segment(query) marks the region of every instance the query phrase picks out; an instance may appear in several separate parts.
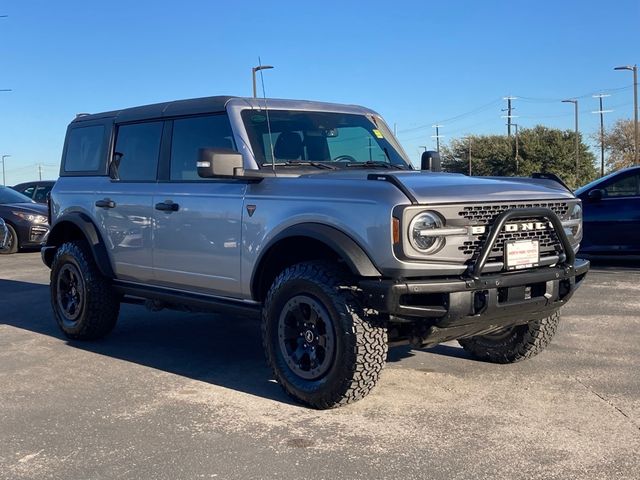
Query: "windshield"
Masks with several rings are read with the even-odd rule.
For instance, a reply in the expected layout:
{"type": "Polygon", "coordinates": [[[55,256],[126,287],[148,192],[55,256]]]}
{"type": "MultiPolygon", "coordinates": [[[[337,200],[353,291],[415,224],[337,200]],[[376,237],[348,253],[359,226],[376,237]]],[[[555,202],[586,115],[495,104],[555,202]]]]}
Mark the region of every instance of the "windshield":
{"type": "Polygon", "coordinates": [[[31,199],[20,193],[13,190],[13,189],[5,187],[0,187],[0,204],[21,203],[35,203],[31,199]]]}
{"type": "Polygon", "coordinates": [[[336,166],[369,166],[376,163],[401,168],[411,168],[410,163],[383,122],[372,116],[338,113],[273,110],[268,111],[270,130],[267,124],[267,111],[243,110],[242,117],[256,160],[260,166],[271,163],[274,155],[276,164],[285,164],[301,162],[322,162],[336,166]]]}

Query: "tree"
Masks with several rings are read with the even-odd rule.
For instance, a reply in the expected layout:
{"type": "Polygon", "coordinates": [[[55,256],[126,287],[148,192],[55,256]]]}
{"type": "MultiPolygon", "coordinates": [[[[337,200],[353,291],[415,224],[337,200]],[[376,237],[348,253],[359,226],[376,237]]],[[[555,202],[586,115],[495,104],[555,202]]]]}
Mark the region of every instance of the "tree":
{"type": "MultiPolygon", "coordinates": [[[[634,124],[632,120],[627,120],[621,119],[616,122],[612,128],[604,131],[604,145],[609,154],[606,163],[609,170],[614,171],[634,164],[634,124]]],[[[598,134],[598,141],[600,139],[598,134]]]]}
{"type": "Polygon", "coordinates": [[[549,128],[540,125],[533,128],[520,130],[518,138],[518,162],[515,158],[515,136],[493,135],[471,136],[453,140],[443,150],[443,166],[446,171],[465,173],[469,173],[469,139],[471,143],[471,166],[473,175],[490,176],[529,176],[534,172],[553,173],[575,187],[582,185],[596,178],[597,174],[594,164],[595,157],[580,136],[579,151],[579,166],[576,178],[575,155],[575,132],[549,128]]]}

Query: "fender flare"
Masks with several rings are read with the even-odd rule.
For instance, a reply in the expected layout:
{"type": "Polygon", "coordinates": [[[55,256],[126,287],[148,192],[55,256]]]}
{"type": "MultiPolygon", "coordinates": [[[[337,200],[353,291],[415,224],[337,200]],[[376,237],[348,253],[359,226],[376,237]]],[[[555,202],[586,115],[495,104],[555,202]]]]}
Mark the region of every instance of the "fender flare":
{"type": "Polygon", "coordinates": [[[65,224],[70,223],[77,227],[83,235],[91,251],[97,266],[101,274],[109,278],[115,278],[115,276],[107,250],[106,246],[99,231],[89,216],[82,212],[70,212],[59,217],[54,224],[48,237],[46,245],[42,250],[42,256],[45,264],[50,267],[57,248],[62,244],[65,237],[64,232],[65,224]]]}
{"type": "Polygon", "coordinates": [[[283,240],[292,237],[307,237],[321,242],[338,254],[344,261],[353,274],[362,277],[382,277],[381,273],[364,250],[354,239],[335,227],[317,223],[301,223],[286,228],[271,239],[257,258],[251,279],[251,291],[255,292],[256,284],[259,278],[264,260],[273,247],[283,240]]]}

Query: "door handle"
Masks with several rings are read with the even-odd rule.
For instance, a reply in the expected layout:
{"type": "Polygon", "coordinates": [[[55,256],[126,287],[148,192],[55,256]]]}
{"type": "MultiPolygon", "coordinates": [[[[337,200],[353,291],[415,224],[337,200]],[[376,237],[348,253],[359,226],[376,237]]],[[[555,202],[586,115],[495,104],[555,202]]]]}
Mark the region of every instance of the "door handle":
{"type": "Polygon", "coordinates": [[[104,208],[115,208],[116,204],[115,202],[107,198],[101,200],[99,200],[95,202],[95,206],[97,207],[104,208]]]}
{"type": "Polygon", "coordinates": [[[155,205],[155,209],[158,210],[168,212],[174,212],[179,210],[179,204],[171,202],[172,201],[166,201],[164,202],[160,202],[155,205]]]}

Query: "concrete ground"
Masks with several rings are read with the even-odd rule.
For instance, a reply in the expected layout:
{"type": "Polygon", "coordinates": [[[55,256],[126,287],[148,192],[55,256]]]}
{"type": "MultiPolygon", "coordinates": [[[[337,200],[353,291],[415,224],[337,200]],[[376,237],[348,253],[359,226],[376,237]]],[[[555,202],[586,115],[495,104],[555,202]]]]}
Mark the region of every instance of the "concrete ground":
{"type": "Polygon", "coordinates": [[[40,262],[38,252],[0,256],[0,479],[172,479],[185,478],[300,479],[304,478],[571,479],[639,479],[640,472],[640,267],[612,266],[595,268],[563,314],[564,320],[552,345],[537,358],[514,365],[492,365],[471,360],[455,343],[418,351],[403,347],[392,349],[380,383],[370,396],[355,404],[330,411],[312,411],[292,403],[273,380],[263,358],[257,323],[244,319],[165,311],[156,313],[134,306],[124,306],[116,331],[102,341],[87,343],[65,340],[55,324],[49,307],[48,271],[40,262]]]}

